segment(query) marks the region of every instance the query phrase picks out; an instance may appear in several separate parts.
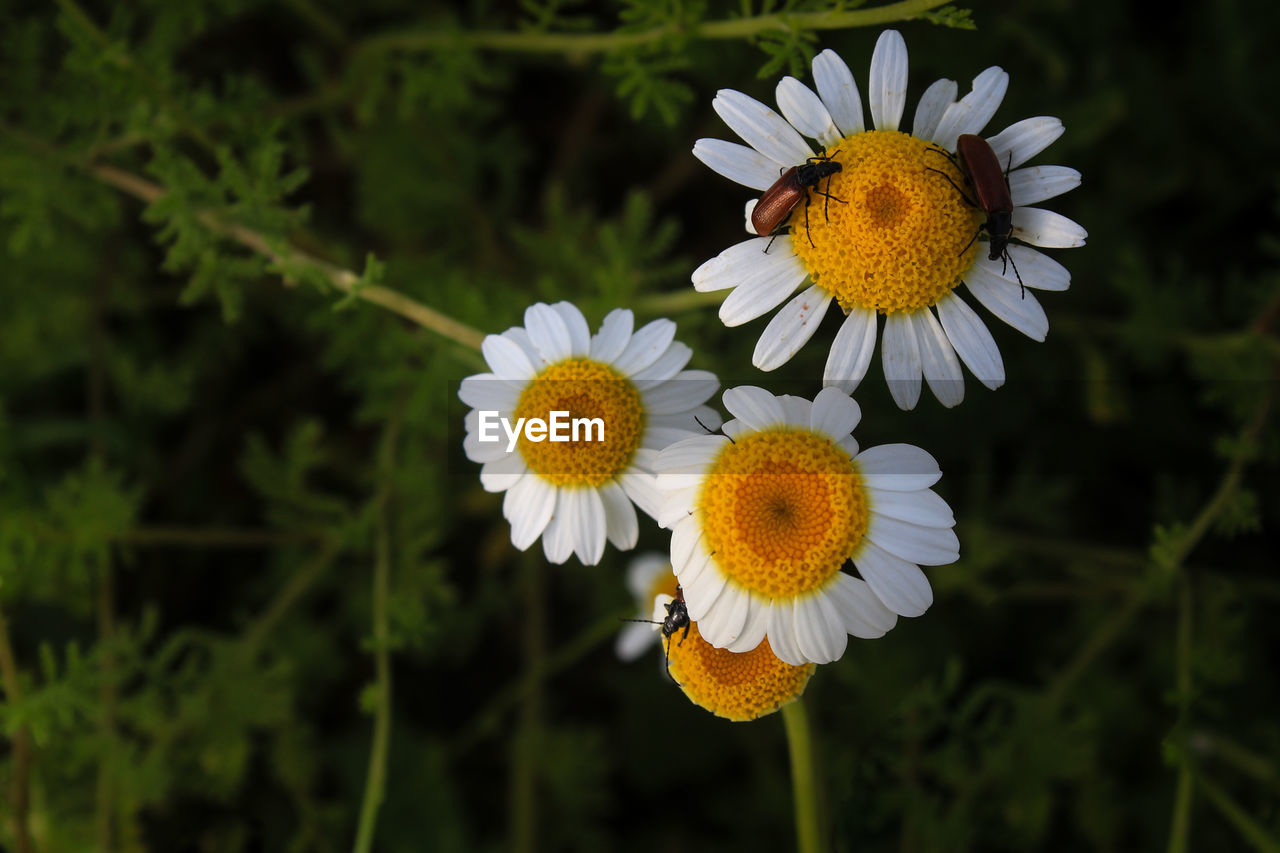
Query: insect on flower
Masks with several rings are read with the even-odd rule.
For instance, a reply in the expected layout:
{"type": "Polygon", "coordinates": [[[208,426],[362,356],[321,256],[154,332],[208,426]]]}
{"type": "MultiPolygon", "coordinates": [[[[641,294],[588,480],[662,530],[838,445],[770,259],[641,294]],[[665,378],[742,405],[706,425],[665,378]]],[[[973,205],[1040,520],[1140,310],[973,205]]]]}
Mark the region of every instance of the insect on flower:
{"type": "Polygon", "coordinates": [[[976,196],[976,201],[970,198],[944,171],[929,169],[944,176],[970,205],[980,209],[987,214],[987,219],[974,234],[974,240],[983,229],[989,234],[988,261],[1002,260],[1007,266],[1011,264],[1025,299],[1025,286],[1008,250],[1013,228],[1012,222],[1013,202],[1008,180],[1008,168],[1002,169],[990,144],[983,137],[973,134],[962,134],[957,139],[957,155],[935,147],[929,149],[943,154],[956,163],[965,175],[976,196]]]}
{"type": "Polygon", "coordinates": [[[686,605],[682,588],[677,587],[675,596],[662,604],[666,611],[666,615],[663,620],[625,619],[623,621],[660,625],[659,631],[667,642],[664,652],[664,666],[670,678],[670,645],[672,636],[682,629],[681,643],[688,636],[691,622],[686,605]]]}
{"type": "MultiPolygon", "coordinates": [[[[775,235],[781,225],[789,216],[802,198],[805,202],[805,220],[806,234],[812,246],[812,239],[809,233],[809,208],[811,201],[807,188],[824,197],[824,215],[829,219],[827,215],[829,201],[833,199],[840,203],[845,202],[829,193],[831,176],[842,169],[841,165],[823,152],[817,156],[808,158],[805,163],[785,170],[776,182],[763,193],[751,214],[751,225],[760,236],[775,235]],[[827,191],[820,190],[819,184],[823,178],[827,179],[827,191]]],[[[764,252],[772,245],[772,239],[764,252]]]]}

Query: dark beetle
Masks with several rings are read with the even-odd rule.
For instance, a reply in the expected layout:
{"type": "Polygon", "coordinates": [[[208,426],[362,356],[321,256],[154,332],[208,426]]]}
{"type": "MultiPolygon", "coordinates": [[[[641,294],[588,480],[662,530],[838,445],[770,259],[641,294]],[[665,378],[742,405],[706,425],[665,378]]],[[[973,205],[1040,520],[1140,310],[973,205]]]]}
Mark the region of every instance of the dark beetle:
{"type": "Polygon", "coordinates": [[[669,673],[669,656],[671,637],[682,629],[681,642],[687,637],[691,624],[682,588],[677,586],[676,594],[672,601],[664,604],[667,614],[661,624],[653,620],[639,619],[625,619],[621,621],[636,622],[661,625],[659,631],[668,642],[664,651],[664,665],[669,673]]]}
{"type": "MultiPolygon", "coordinates": [[[[976,197],[976,201],[956,187],[967,203],[985,212],[988,220],[979,227],[979,232],[985,230],[989,236],[988,260],[1002,259],[1006,265],[1012,265],[1020,286],[1022,281],[1008,250],[1013,229],[1012,220],[1013,204],[1007,178],[1008,168],[1002,170],[991,146],[984,138],[970,133],[958,136],[956,156],[937,148],[930,148],[947,156],[961,168],[976,197]]],[[[941,174],[955,186],[949,175],[937,169],[930,169],[941,174]]]]}
{"type": "MultiPolygon", "coordinates": [[[[810,188],[828,200],[824,205],[824,217],[827,205],[831,199],[843,203],[841,199],[819,189],[822,178],[828,179],[828,190],[830,185],[830,176],[842,170],[842,165],[823,153],[818,156],[807,158],[806,163],[784,170],[776,182],[762,194],[751,215],[752,228],[761,236],[773,235],[790,215],[801,199],[805,199],[805,224],[807,237],[809,230],[808,209],[811,201],[805,188],[810,188]]],[[[813,245],[810,235],[809,242],[813,245]]]]}

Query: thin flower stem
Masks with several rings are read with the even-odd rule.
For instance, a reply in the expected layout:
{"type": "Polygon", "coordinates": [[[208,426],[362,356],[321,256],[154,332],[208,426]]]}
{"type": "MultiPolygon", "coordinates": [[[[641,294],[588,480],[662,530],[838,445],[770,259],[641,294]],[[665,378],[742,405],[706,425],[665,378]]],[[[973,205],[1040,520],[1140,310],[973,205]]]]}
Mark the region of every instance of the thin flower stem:
{"type": "Polygon", "coordinates": [[[544,564],[531,552],[527,552],[522,561],[524,622],[525,676],[531,681],[528,689],[522,691],[517,727],[511,745],[513,751],[509,794],[510,848],[515,853],[533,853],[536,849],[538,818],[537,793],[537,775],[542,737],[544,705],[541,679],[532,678],[545,664],[547,626],[545,613],[544,564]]]}
{"type": "Polygon", "coordinates": [[[1219,812],[1225,820],[1235,828],[1240,837],[1261,853],[1280,853],[1280,842],[1263,826],[1252,817],[1218,785],[1202,775],[1196,775],[1196,785],[1204,796],[1219,812]]]}
{"type": "Polygon", "coordinates": [[[1240,772],[1280,790],[1280,772],[1272,761],[1262,756],[1231,738],[1219,732],[1207,731],[1197,731],[1190,739],[1190,745],[1193,750],[1208,757],[1216,758],[1240,772]]]}
{"type": "Polygon", "coordinates": [[[681,290],[656,294],[638,299],[635,306],[637,313],[642,315],[665,316],[670,314],[701,309],[719,303],[724,297],[724,292],[702,292],[691,289],[681,290]]]}
{"type": "MultiPolygon", "coordinates": [[[[377,285],[360,286],[360,277],[351,271],[326,262],[291,247],[280,248],[272,245],[262,234],[240,225],[226,222],[208,211],[198,216],[201,223],[214,232],[230,238],[283,266],[309,268],[319,273],[336,289],[390,310],[441,336],[478,352],[485,335],[479,331],[394,290],[377,285]]],[[[150,204],[166,194],[165,188],[141,177],[109,165],[100,164],[89,167],[89,171],[101,181],[150,204]]]]}
{"type": "Polygon", "coordinates": [[[820,822],[818,816],[818,793],[812,736],[807,715],[801,697],[781,709],[789,747],[793,790],[793,798],[797,838],[797,850],[801,853],[818,853],[822,850],[820,822]]]}
{"type": "Polygon", "coordinates": [[[390,666],[390,639],[388,625],[391,549],[391,522],[389,518],[395,462],[395,451],[399,433],[400,418],[397,414],[386,428],[379,453],[379,485],[375,500],[375,559],[372,596],[373,646],[376,676],[375,690],[374,729],[358,828],[353,850],[357,853],[368,853],[372,851],[378,816],[385,792],[391,729],[392,677],[390,666]]]}
{"type": "Polygon", "coordinates": [[[678,22],[665,24],[645,30],[605,33],[580,33],[473,31],[441,29],[416,32],[395,32],[367,39],[357,49],[357,53],[373,53],[385,51],[426,51],[442,48],[463,46],[486,50],[531,53],[558,53],[578,55],[644,46],[675,37],[708,40],[742,40],[770,32],[815,31],[879,25],[913,18],[944,4],[948,0],[901,0],[884,6],[869,9],[798,13],[778,13],[697,23],[690,27],[678,22]]]}
{"type": "MultiPolygon", "coordinates": [[[[1188,727],[1188,717],[1190,712],[1192,631],[1192,601],[1190,581],[1185,574],[1180,577],[1176,637],[1178,728],[1179,734],[1184,734],[1188,727]]],[[[1194,790],[1192,764],[1183,744],[1170,831],[1168,853],[1184,853],[1188,848],[1190,837],[1190,821],[1194,790]]]]}
{"type": "Polygon", "coordinates": [[[241,641],[245,653],[251,655],[260,648],[264,639],[318,578],[327,570],[337,556],[339,549],[337,540],[329,540],[315,557],[298,567],[260,616],[252,622],[244,632],[241,641]]]}
{"type": "MultiPolygon", "coordinates": [[[[17,853],[33,853],[34,848],[28,822],[29,804],[29,787],[31,760],[31,746],[28,733],[25,728],[18,728],[12,736],[13,770],[10,786],[11,818],[12,831],[17,853]]],[[[20,675],[10,638],[10,632],[4,612],[0,608],[0,683],[5,693],[5,705],[11,707],[20,703],[22,698],[20,675]]]]}

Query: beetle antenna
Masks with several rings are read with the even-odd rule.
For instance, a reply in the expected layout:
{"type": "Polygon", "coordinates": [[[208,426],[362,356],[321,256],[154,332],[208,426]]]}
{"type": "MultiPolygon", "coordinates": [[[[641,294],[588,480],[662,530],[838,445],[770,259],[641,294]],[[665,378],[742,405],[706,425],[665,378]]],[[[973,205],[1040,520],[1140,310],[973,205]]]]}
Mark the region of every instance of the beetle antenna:
{"type": "MultiPolygon", "coordinates": [[[[1012,266],[1021,289],[1021,298],[1025,299],[1026,288],[1017,269],[1016,264],[1006,247],[1006,249],[1002,256],[1007,266],[1012,266]]],[[[1005,269],[1002,268],[1002,275],[1005,269]]]]}

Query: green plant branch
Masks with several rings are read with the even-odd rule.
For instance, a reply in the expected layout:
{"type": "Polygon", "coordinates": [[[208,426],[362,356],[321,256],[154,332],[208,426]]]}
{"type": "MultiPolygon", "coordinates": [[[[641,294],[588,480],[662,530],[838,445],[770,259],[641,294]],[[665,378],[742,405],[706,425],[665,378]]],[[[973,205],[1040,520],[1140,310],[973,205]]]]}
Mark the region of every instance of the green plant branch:
{"type": "Polygon", "coordinates": [[[871,9],[769,14],[697,23],[688,27],[678,23],[668,23],[644,30],[606,33],[558,33],[538,31],[471,31],[446,29],[412,32],[394,32],[372,37],[358,45],[356,54],[392,51],[425,51],[458,46],[497,51],[536,53],[590,54],[644,46],[677,37],[699,40],[742,40],[772,32],[814,31],[873,26],[914,18],[944,3],[948,0],[902,0],[871,9]]]}
{"type": "Polygon", "coordinates": [[[526,552],[520,561],[523,589],[525,673],[529,688],[521,691],[517,726],[511,745],[512,755],[509,799],[510,849],[516,853],[533,853],[536,849],[538,818],[537,791],[537,777],[542,738],[544,705],[541,679],[529,678],[545,666],[547,629],[545,616],[544,563],[531,552],[526,552]]]}
{"type": "Polygon", "coordinates": [[[1280,773],[1273,762],[1242,745],[1233,739],[1219,732],[1205,731],[1198,731],[1189,738],[1189,746],[1197,753],[1217,758],[1239,771],[1274,788],[1280,780],[1280,773]]]}
{"type": "MultiPolygon", "coordinates": [[[[1191,691],[1192,607],[1190,579],[1184,573],[1179,580],[1178,615],[1176,632],[1177,698],[1178,716],[1177,729],[1178,737],[1182,738],[1188,729],[1191,691]]],[[[1185,751],[1186,743],[1180,743],[1178,780],[1175,794],[1168,849],[1169,853],[1186,853],[1190,838],[1190,820],[1194,787],[1194,780],[1190,758],[1185,751]]]]}
{"type": "Polygon", "coordinates": [[[311,586],[332,564],[339,551],[338,541],[331,539],[324,544],[318,554],[295,570],[267,607],[244,631],[241,642],[246,654],[253,654],[260,648],[263,640],[311,586]]]}
{"type": "MultiPolygon", "coordinates": [[[[12,734],[13,772],[10,786],[11,798],[11,825],[17,853],[33,853],[34,849],[28,821],[30,793],[31,745],[27,731],[20,727],[12,734]]],[[[5,705],[11,708],[21,702],[22,698],[20,675],[10,638],[8,623],[2,608],[0,608],[0,682],[5,694],[5,705]]]]}
{"type": "Polygon", "coordinates": [[[357,853],[368,853],[372,850],[378,815],[385,793],[391,726],[392,679],[390,667],[390,637],[388,621],[391,551],[391,522],[390,515],[395,469],[396,446],[402,417],[397,412],[385,430],[378,456],[378,488],[374,503],[375,525],[375,561],[373,577],[372,606],[373,647],[376,676],[376,705],[374,711],[374,729],[365,786],[356,838],[353,849],[357,853]]]}
{"type": "MultiPolygon", "coordinates": [[[[259,233],[243,226],[225,221],[209,212],[199,215],[199,221],[213,232],[230,238],[281,266],[308,268],[317,272],[336,289],[387,309],[445,338],[478,351],[485,336],[479,331],[394,290],[377,285],[360,285],[360,277],[351,271],[326,262],[293,248],[278,249],[259,233]]],[[[148,203],[152,203],[166,194],[164,188],[139,176],[109,165],[99,164],[88,167],[91,174],[111,186],[148,203]]]]}
{"type": "Polygon", "coordinates": [[[797,850],[801,853],[819,853],[824,849],[817,805],[818,789],[813,742],[808,717],[801,697],[781,708],[789,749],[797,840],[797,850]]]}
{"type": "Polygon", "coordinates": [[[1268,830],[1256,821],[1218,785],[1201,774],[1197,774],[1195,780],[1197,786],[1207,799],[1246,842],[1261,853],[1280,853],[1280,842],[1268,832],[1268,830]]]}

